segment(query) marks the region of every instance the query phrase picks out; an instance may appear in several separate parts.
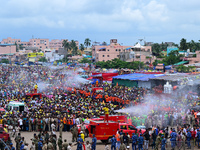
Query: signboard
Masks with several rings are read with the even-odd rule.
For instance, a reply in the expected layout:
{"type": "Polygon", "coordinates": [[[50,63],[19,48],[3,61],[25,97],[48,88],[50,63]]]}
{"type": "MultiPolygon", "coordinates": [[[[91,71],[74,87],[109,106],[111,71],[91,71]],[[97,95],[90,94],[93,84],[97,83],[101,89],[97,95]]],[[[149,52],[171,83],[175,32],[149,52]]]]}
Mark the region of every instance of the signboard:
{"type": "Polygon", "coordinates": [[[40,56],[44,56],[44,53],[28,53],[28,57],[35,57],[40,56]]]}

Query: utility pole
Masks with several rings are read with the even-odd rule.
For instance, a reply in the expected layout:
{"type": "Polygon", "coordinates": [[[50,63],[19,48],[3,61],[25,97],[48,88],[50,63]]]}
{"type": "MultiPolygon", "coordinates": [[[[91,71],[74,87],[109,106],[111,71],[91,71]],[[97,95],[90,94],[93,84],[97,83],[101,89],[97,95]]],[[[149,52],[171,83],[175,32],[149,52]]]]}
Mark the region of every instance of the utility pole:
{"type": "Polygon", "coordinates": [[[139,68],[139,72],[141,68],[140,64],[141,66],[141,41],[143,41],[143,39],[138,39],[140,42],[140,57],[139,68]]]}

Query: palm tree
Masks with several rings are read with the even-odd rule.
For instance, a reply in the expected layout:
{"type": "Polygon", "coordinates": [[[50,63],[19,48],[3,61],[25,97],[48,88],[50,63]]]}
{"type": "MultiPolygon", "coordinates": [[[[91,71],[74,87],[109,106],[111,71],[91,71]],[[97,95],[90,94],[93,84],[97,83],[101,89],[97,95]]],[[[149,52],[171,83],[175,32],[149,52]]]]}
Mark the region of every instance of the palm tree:
{"type": "Polygon", "coordinates": [[[68,40],[63,40],[62,45],[66,51],[67,53],[68,51],[69,48],[70,50],[70,42],[69,44],[68,40]]]}
{"type": "Polygon", "coordinates": [[[84,51],[85,48],[83,44],[80,44],[80,50],[83,51],[84,51]]]}
{"type": "Polygon", "coordinates": [[[87,50],[87,47],[91,45],[91,40],[88,38],[86,38],[84,44],[86,47],[87,50]]]}
{"type": "Polygon", "coordinates": [[[103,45],[107,45],[107,43],[105,41],[101,44],[103,45]]]}
{"type": "Polygon", "coordinates": [[[77,51],[78,49],[76,45],[76,42],[73,40],[71,40],[70,46],[72,49],[72,54],[75,55],[79,52],[77,51]]]}

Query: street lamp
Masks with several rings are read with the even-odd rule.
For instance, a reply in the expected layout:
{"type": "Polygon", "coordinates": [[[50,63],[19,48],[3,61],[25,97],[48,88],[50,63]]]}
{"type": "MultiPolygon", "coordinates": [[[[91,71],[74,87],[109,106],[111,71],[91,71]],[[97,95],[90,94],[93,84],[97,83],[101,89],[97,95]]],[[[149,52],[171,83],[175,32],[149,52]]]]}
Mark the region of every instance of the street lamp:
{"type": "Polygon", "coordinates": [[[141,41],[143,41],[143,39],[138,39],[140,42],[140,57],[139,68],[139,72],[141,68],[141,66],[140,68],[141,60],[141,41]]]}

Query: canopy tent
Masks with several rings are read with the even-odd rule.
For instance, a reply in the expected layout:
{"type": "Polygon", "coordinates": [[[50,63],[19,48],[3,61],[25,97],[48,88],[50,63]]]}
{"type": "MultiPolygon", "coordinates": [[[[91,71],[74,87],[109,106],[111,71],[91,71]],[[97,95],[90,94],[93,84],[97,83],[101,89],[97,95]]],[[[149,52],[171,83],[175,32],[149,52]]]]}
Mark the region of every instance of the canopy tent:
{"type": "Polygon", "coordinates": [[[96,79],[100,79],[98,80],[103,81],[101,80],[106,81],[113,77],[118,75],[118,73],[92,73],[92,77],[96,79]]]}
{"type": "Polygon", "coordinates": [[[188,63],[190,61],[182,61],[180,62],[179,62],[173,65],[182,65],[188,63]]]}
{"type": "Polygon", "coordinates": [[[143,45],[142,47],[140,43],[138,43],[134,46],[131,47],[134,48],[144,48],[143,45]]]}

